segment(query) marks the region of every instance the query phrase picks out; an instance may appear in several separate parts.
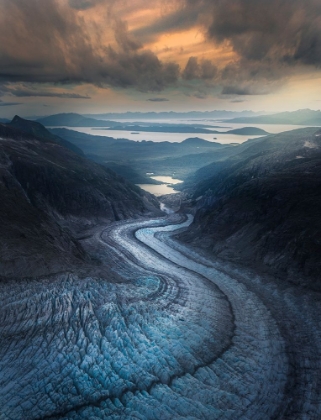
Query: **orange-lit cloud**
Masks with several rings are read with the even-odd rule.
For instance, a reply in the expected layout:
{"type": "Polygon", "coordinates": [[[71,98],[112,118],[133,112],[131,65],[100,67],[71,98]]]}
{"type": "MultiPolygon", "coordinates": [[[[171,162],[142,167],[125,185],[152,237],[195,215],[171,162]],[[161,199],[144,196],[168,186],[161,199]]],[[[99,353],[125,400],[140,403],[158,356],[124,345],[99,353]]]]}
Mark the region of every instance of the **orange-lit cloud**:
{"type": "Polygon", "coordinates": [[[299,84],[300,76],[309,73],[318,75],[321,62],[321,0],[154,0],[45,0],[0,0],[0,95],[7,96],[83,99],[93,95],[82,91],[81,86],[96,86],[95,92],[106,89],[124,89],[131,95],[134,90],[138,92],[159,92],[165,89],[199,99],[205,99],[211,95],[242,96],[261,95],[276,91],[292,80],[299,84]]]}

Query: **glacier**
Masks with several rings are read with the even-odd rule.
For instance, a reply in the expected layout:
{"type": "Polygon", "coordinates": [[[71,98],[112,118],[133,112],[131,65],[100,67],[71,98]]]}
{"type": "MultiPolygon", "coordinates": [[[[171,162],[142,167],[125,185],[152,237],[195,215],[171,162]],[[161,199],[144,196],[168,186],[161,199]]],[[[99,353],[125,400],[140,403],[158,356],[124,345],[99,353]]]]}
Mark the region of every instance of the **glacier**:
{"type": "Polygon", "coordinates": [[[320,294],[294,285],[284,284],[235,266],[225,264],[176,241],[174,234],[192,223],[192,216],[170,214],[163,218],[132,220],[112,223],[83,240],[83,246],[116,274],[118,280],[88,275],[84,278],[73,272],[60,273],[42,277],[4,280],[0,283],[1,304],[0,309],[0,420],[76,419],[241,419],[245,420],[292,419],[319,419],[321,415],[321,401],[319,390],[321,383],[321,315],[320,294]]]}

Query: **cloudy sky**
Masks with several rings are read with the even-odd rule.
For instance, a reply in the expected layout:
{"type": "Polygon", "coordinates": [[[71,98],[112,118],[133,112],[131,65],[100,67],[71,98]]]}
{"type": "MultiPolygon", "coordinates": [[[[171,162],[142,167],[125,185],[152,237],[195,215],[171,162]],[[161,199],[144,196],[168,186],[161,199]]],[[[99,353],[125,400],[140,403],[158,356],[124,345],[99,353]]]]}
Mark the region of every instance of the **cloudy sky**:
{"type": "Polygon", "coordinates": [[[104,112],[175,110],[179,111],[225,109],[235,110],[278,111],[306,108],[321,109],[321,0],[18,0],[0,0],[0,117],[9,117],[17,113],[23,116],[48,114],[71,111],[91,113],[104,112]]]}

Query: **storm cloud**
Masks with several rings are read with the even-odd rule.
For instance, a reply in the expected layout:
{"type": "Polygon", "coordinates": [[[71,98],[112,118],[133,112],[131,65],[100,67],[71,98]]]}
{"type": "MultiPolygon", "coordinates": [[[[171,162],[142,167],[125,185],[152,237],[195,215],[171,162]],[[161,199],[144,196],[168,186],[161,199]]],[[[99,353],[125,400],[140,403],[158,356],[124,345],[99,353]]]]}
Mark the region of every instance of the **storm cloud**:
{"type": "Polygon", "coordinates": [[[166,98],[157,97],[155,98],[151,98],[147,99],[147,101],[154,102],[167,102],[170,100],[166,98]]]}
{"type": "Polygon", "coordinates": [[[16,89],[12,89],[9,91],[11,95],[18,97],[44,97],[53,98],[74,99],[90,99],[90,96],[86,96],[75,93],[63,92],[56,92],[40,91],[36,91],[24,89],[20,89],[18,88],[16,89]]]}
{"type": "Polygon", "coordinates": [[[228,85],[223,87],[222,91],[222,95],[238,95],[242,96],[251,95],[265,95],[269,93],[270,91],[268,87],[267,86],[253,83],[249,83],[251,84],[243,85],[228,85]]]}
{"type": "Polygon", "coordinates": [[[268,59],[274,62],[300,62],[304,64],[319,65],[321,61],[321,2],[317,0],[232,0],[221,0],[208,3],[212,17],[206,33],[209,38],[219,43],[228,42],[241,57],[248,60],[257,60],[268,59]]]}
{"type": "Polygon", "coordinates": [[[77,10],[85,10],[93,7],[101,1],[97,0],[69,0],[69,6],[77,10]]]}
{"type": "Polygon", "coordinates": [[[202,80],[212,79],[216,76],[217,72],[216,66],[209,60],[204,59],[199,63],[197,57],[190,57],[182,74],[183,79],[189,80],[196,79],[204,79],[202,80]]]}
{"type": "Polygon", "coordinates": [[[189,57],[181,75],[186,80],[213,78],[222,85],[224,92],[231,90],[231,83],[239,83],[233,89],[236,95],[266,93],[274,89],[279,84],[270,82],[281,80],[310,70],[319,71],[321,62],[321,0],[197,0],[177,0],[171,13],[134,32],[150,38],[161,33],[186,30],[196,25],[204,35],[206,41],[226,51],[230,51],[234,53],[229,62],[222,66],[216,65],[217,56],[212,58],[208,73],[202,72],[200,63],[201,59],[195,55],[189,57]],[[254,83],[252,88],[244,87],[245,82],[254,83]],[[267,83],[265,89],[259,86],[263,83],[267,83]]]}
{"type": "MultiPolygon", "coordinates": [[[[165,2],[154,0],[147,3],[141,0],[131,3],[118,2],[111,0],[1,0],[0,5],[0,82],[20,82],[73,85],[87,83],[102,87],[131,88],[144,92],[158,92],[168,87],[193,80],[219,86],[223,95],[251,95],[268,93],[278,86],[278,81],[309,69],[319,71],[321,63],[321,0],[169,0],[165,2]],[[188,46],[184,46],[185,61],[179,59],[180,50],[168,47],[153,46],[162,35],[176,34],[193,29],[202,35],[202,40],[188,51],[188,46]],[[131,13],[135,17],[148,15],[130,26],[127,21],[131,13]],[[160,51],[169,51],[166,60],[160,51]]],[[[52,96],[63,98],[88,98],[78,94],[69,93],[23,92],[17,88],[13,96],[52,96]]],[[[198,96],[205,97],[205,89],[198,96]]]]}
{"type": "MultiPolygon", "coordinates": [[[[179,67],[176,63],[170,62],[164,63],[150,50],[142,50],[140,44],[128,33],[127,24],[120,19],[111,19],[106,11],[105,25],[114,36],[112,45],[104,39],[104,27],[88,24],[83,16],[69,6],[69,3],[52,0],[42,2],[31,0],[27,3],[23,0],[3,0],[0,5],[0,55],[1,59],[0,70],[0,80],[13,82],[76,83],[90,83],[100,86],[105,84],[118,87],[134,87],[143,91],[158,91],[175,82],[179,75],[179,67]]],[[[96,2],[89,1],[74,1],[70,4],[79,9],[85,9],[96,2]]]]}
{"type": "Polygon", "coordinates": [[[19,105],[22,103],[16,102],[5,102],[1,100],[0,101],[0,107],[14,106],[19,105]]]}

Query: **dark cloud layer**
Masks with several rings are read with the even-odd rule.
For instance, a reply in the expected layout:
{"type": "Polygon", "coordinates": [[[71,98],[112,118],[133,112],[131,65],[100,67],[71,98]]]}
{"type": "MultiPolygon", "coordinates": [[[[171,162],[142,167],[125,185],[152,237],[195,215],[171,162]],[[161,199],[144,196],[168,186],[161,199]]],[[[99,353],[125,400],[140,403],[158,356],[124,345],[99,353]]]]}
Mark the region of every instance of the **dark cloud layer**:
{"type": "MultiPolygon", "coordinates": [[[[89,32],[83,18],[74,9],[85,9],[92,6],[97,2],[87,0],[71,1],[64,4],[55,0],[38,1],[34,0],[2,0],[0,4],[0,80],[11,81],[65,83],[91,83],[102,86],[105,84],[122,87],[134,87],[143,91],[158,91],[175,82],[179,75],[179,66],[174,63],[162,63],[153,52],[141,49],[140,43],[129,34],[126,23],[118,19],[111,19],[106,15],[106,27],[113,31],[117,47],[102,43],[104,28],[92,26],[89,32]]],[[[107,8],[113,1],[104,1],[107,8]]]]}
{"type": "Polygon", "coordinates": [[[94,7],[99,1],[100,0],[69,0],[69,6],[77,10],[85,10],[94,7]]]}
{"type": "Polygon", "coordinates": [[[167,102],[170,100],[166,98],[161,98],[155,97],[157,98],[151,98],[147,99],[147,101],[154,102],[167,102]]]}
{"type": "Polygon", "coordinates": [[[230,101],[232,103],[242,103],[246,101],[243,99],[242,99],[237,98],[230,101]]]}
{"type": "Polygon", "coordinates": [[[205,12],[206,6],[203,1],[187,0],[189,1],[181,0],[172,0],[164,2],[165,6],[172,6],[174,10],[170,13],[166,13],[162,16],[158,16],[156,20],[145,26],[134,31],[135,35],[145,41],[152,41],[155,37],[159,35],[188,29],[197,24],[199,17],[205,12]]]}
{"type": "MultiPolygon", "coordinates": [[[[152,39],[153,35],[178,30],[185,30],[194,25],[201,27],[207,40],[223,47],[231,48],[237,55],[227,66],[218,73],[211,67],[208,74],[208,79],[214,78],[224,86],[223,92],[232,90],[231,83],[239,83],[239,87],[233,86],[234,94],[248,94],[267,93],[277,85],[269,82],[284,79],[294,73],[304,72],[309,67],[319,70],[321,63],[321,0],[176,0],[176,6],[170,16],[165,16],[136,32],[152,39]],[[252,82],[253,88],[243,86],[248,82],[252,82]],[[262,89],[261,83],[266,83],[268,88],[262,89]]],[[[205,79],[200,67],[199,58],[192,56],[188,61],[182,73],[182,77],[187,80],[198,79],[205,79]]]]}
{"type": "Polygon", "coordinates": [[[1,100],[0,101],[0,107],[14,106],[19,105],[22,103],[16,102],[5,102],[1,100]]]}
{"type": "Polygon", "coordinates": [[[217,69],[215,65],[209,60],[204,59],[199,63],[197,57],[191,56],[188,61],[185,68],[182,73],[182,77],[187,80],[198,79],[209,80],[215,77],[217,73],[217,69]]]}
{"type": "MultiPolygon", "coordinates": [[[[68,83],[72,84],[91,83],[99,86],[128,87],[144,91],[159,91],[176,83],[181,78],[187,81],[198,80],[205,85],[210,82],[221,86],[223,95],[246,95],[267,93],[277,85],[273,82],[281,80],[296,71],[303,71],[307,68],[319,69],[321,64],[321,0],[168,0],[162,3],[163,14],[155,14],[154,20],[130,33],[126,22],[110,10],[121,3],[114,0],[0,0],[0,82],[68,83]],[[208,41],[234,51],[234,55],[222,70],[214,55],[210,60],[193,52],[182,70],[176,62],[164,62],[153,52],[144,48],[144,44],[160,35],[196,27],[202,31],[208,41]],[[87,26],[85,17],[95,10],[97,5],[101,14],[100,25],[93,21],[87,26]],[[109,42],[105,35],[107,29],[114,37],[109,42]],[[267,85],[265,89],[260,88],[262,84],[267,85]]],[[[67,93],[24,93],[17,89],[13,96],[54,96],[62,98],[87,98],[67,93]]],[[[151,0],[150,4],[161,4],[155,0],[151,0]]],[[[202,91],[198,96],[203,97],[207,93],[202,91]]],[[[135,7],[135,3],[128,3],[128,7],[135,7]]],[[[123,8],[127,3],[121,2],[123,8]]]]}
{"type": "Polygon", "coordinates": [[[217,42],[229,42],[237,53],[243,58],[249,60],[261,60],[268,59],[274,62],[299,62],[304,64],[319,65],[321,61],[321,2],[317,0],[222,0],[218,1],[208,2],[212,17],[211,23],[207,29],[207,36],[217,42]]]}
{"type": "Polygon", "coordinates": [[[224,95],[242,95],[240,96],[247,95],[251,95],[256,94],[251,89],[250,87],[232,86],[224,86],[221,93],[224,95]]]}
{"type": "Polygon", "coordinates": [[[90,99],[90,96],[86,96],[75,93],[63,92],[53,92],[39,91],[35,91],[24,89],[23,89],[16,88],[9,91],[11,95],[18,97],[45,97],[69,99],[90,99]]]}
{"type": "Polygon", "coordinates": [[[233,63],[229,63],[223,71],[222,76],[223,85],[230,85],[223,89],[223,94],[230,89],[231,82],[238,83],[239,87],[234,87],[235,94],[256,94],[268,93],[269,87],[272,91],[277,84],[270,82],[281,80],[290,76],[294,73],[304,72],[307,68],[319,70],[321,62],[321,0],[219,0],[215,1],[205,0],[201,3],[207,3],[209,17],[204,28],[206,37],[217,44],[230,46],[238,57],[233,63]],[[253,86],[249,88],[243,85],[252,82],[253,86]],[[266,85],[263,90],[262,82],[266,85]]]}

